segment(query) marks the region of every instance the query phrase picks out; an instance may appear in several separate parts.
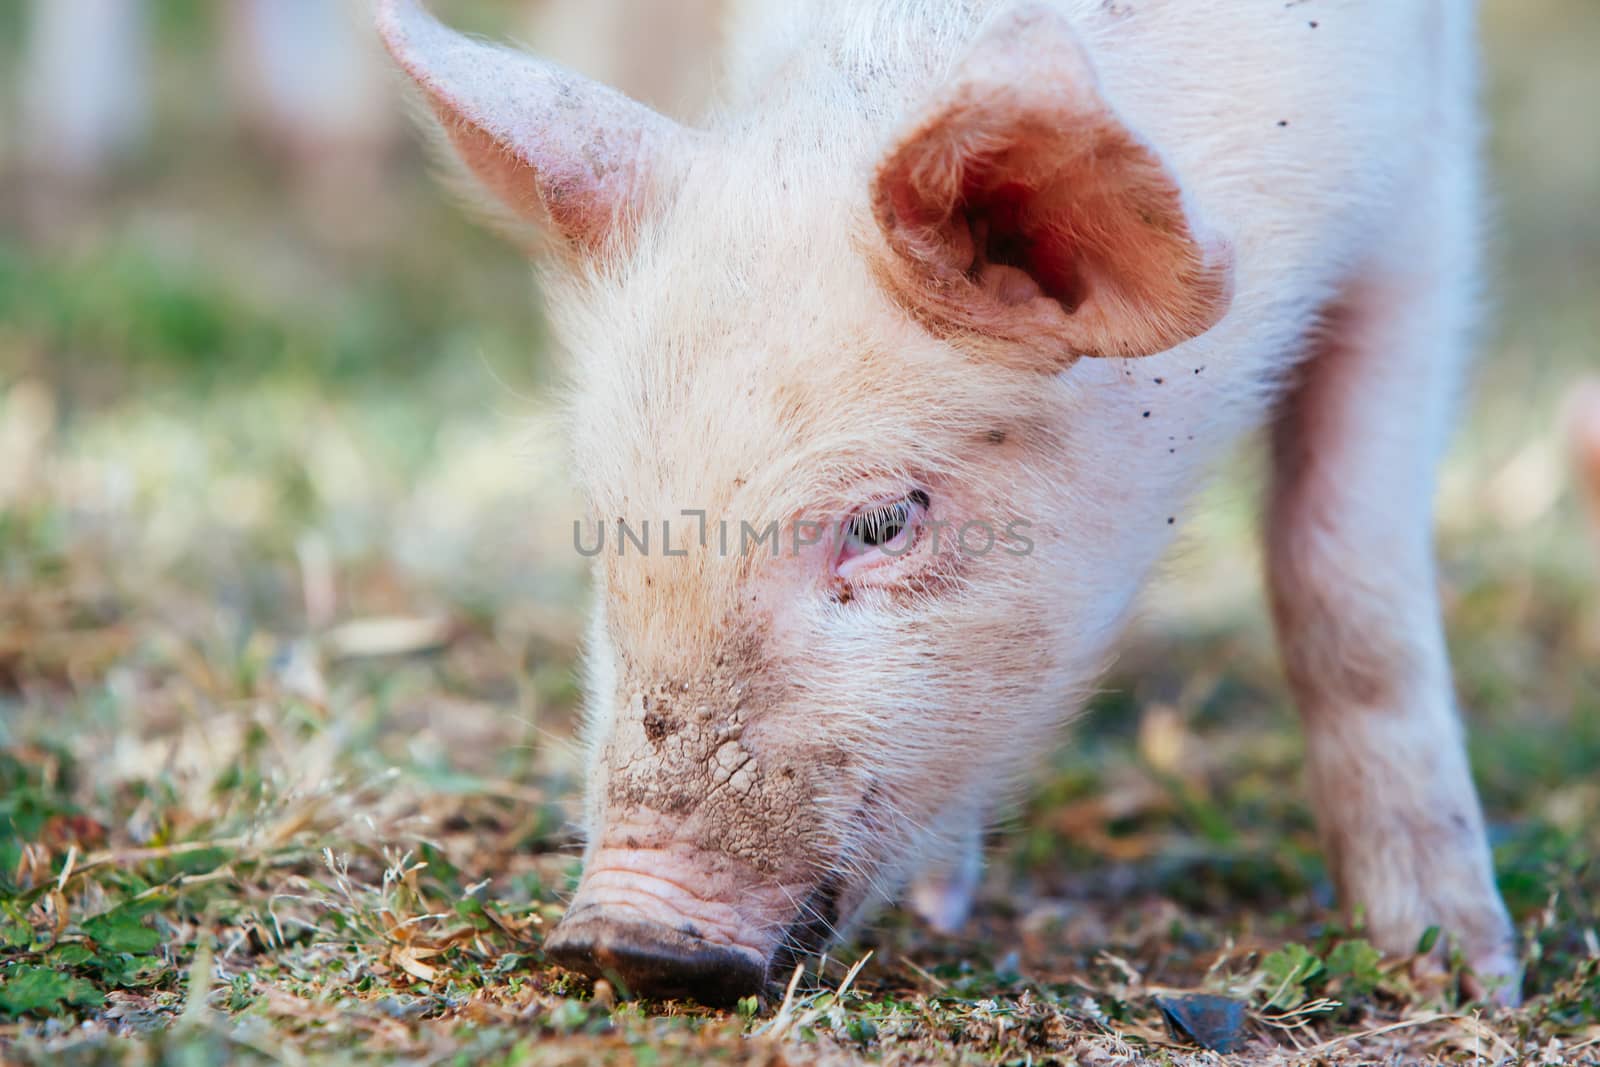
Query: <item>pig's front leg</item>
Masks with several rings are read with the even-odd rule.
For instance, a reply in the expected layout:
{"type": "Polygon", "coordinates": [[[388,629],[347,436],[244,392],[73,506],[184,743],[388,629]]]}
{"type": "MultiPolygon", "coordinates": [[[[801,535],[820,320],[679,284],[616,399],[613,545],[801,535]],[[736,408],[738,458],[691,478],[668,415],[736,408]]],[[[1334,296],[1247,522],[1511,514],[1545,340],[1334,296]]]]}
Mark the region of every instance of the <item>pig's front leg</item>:
{"type": "Polygon", "coordinates": [[[912,910],[939,934],[955,934],[965,925],[971,913],[982,872],[983,818],[980,812],[959,814],[960,828],[950,840],[947,848],[938,853],[913,881],[907,895],[912,910]]]}
{"type": "Polygon", "coordinates": [[[1269,580],[1280,643],[1306,732],[1309,786],[1329,864],[1346,914],[1364,919],[1369,938],[1386,953],[1410,954],[1430,925],[1444,932],[1431,965],[1454,943],[1477,976],[1472,992],[1513,1003],[1519,996],[1514,936],[1496,887],[1484,827],[1457,717],[1437,591],[1431,532],[1435,472],[1457,390],[1471,286],[1465,276],[1471,246],[1425,221],[1413,242],[1368,271],[1330,311],[1326,331],[1274,427],[1275,470],[1268,522],[1269,580]]]}

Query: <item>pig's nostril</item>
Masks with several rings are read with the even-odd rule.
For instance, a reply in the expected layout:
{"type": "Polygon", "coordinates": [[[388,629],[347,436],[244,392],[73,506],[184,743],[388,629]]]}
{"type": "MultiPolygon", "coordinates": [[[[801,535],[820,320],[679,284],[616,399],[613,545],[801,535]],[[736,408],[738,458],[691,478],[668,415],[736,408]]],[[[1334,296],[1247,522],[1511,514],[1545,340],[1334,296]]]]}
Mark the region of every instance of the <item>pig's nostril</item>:
{"type": "Polygon", "coordinates": [[[715,944],[669,928],[641,922],[619,922],[600,915],[574,915],[563,921],[545,942],[546,954],[562,966],[597,978],[601,976],[620,983],[632,994],[657,998],[690,997],[709,1006],[728,1006],[741,997],[760,992],[766,980],[766,962],[746,952],[715,944]]]}

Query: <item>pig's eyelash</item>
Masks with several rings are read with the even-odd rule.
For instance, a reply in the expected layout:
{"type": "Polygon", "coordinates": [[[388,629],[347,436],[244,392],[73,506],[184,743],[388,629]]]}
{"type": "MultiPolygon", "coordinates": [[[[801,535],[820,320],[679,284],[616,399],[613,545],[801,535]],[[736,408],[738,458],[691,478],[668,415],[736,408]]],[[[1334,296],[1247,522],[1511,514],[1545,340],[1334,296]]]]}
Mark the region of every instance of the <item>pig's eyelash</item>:
{"type": "Polygon", "coordinates": [[[907,554],[915,542],[920,521],[926,513],[931,503],[928,493],[919,488],[900,498],[868,507],[857,512],[844,522],[839,540],[839,551],[835,561],[835,569],[841,576],[883,562],[890,562],[907,554]]]}
{"type": "Polygon", "coordinates": [[[847,522],[847,535],[865,545],[877,548],[893,541],[909,526],[914,517],[914,503],[909,497],[859,514],[847,522]]]}

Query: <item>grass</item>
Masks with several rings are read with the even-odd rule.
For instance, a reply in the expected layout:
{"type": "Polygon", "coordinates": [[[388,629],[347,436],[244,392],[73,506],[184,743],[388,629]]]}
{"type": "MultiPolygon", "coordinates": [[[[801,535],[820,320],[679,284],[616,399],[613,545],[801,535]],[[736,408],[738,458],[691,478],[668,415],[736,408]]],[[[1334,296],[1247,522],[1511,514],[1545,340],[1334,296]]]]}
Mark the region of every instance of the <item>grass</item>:
{"type": "MultiPolygon", "coordinates": [[[[414,452],[382,445],[397,425],[427,425],[427,399],[406,417],[278,384],[184,411],[145,395],[41,443],[0,528],[0,700],[0,1040],[16,1060],[269,1062],[344,1055],[473,1062],[1021,1062],[1210,1062],[1170,1024],[1200,992],[1237,1002],[1241,1063],[1303,1057],[1514,1060],[1600,1038],[1600,833],[1593,824],[1600,731],[1592,591],[1456,564],[1448,592],[1479,771],[1493,818],[1502,886],[1527,938],[1528,1006],[1513,1013],[1460,1004],[1450,983],[1424,986],[1329,919],[1327,882],[1297,784],[1298,741],[1260,621],[1206,627],[1156,605],[1089,715],[993,844],[982,910],[969,934],[941,941],[898,913],[804,979],[789,996],[720,1015],[685,1004],[633,1004],[545,963],[539,947],[577,873],[569,804],[577,784],[570,735],[579,585],[520,573],[552,567],[552,546],[505,543],[493,533],[508,487],[467,477],[481,444],[414,452]],[[415,487],[446,483],[421,506],[452,514],[410,565],[388,533],[416,521],[415,487]],[[323,406],[335,435],[280,416],[323,406]]],[[[36,382],[5,393],[7,427],[50,403],[36,382]]],[[[1202,573],[1213,548],[1201,541],[1182,569],[1202,573]]],[[[459,442],[463,432],[445,418],[431,438],[459,442]]],[[[1226,526],[1227,499],[1206,514],[1226,526]]]]}
{"type": "MultiPolygon", "coordinates": [[[[1600,193],[1594,154],[1551,133],[1597,78],[1588,59],[1600,20],[1579,2],[1542,14],[1488,6],[1504,227],[1498,258],[1502,313],[1441,492],[1440,548],[1449,630],[1502,889],[1524,937],[1526,1005],[1514,1012],[1461,1002],[1454,978],[1424,984],[1337,922],[1300,781],[1300,744],[1254,584],[1240,574],[1251,554],[1252,478],[1228,477],[1207,499],[1100,694],[993,838],[978,918],[959,938],[939,938],[894,912],[779,995],[721,1014],[684,1003],[642,1003],[549,965],[540,948],[576,877],[574,675],[584,594],[530,275],[514,253],[459,219],[412,155],[399,155],[360,235],[332,240],[287,190],[289,177],[218,129],[199,130],[193,152],[141,160],[68,235],[24,237],[21,218],[0,232],[0,1061],[134,1064],[346,1060],[479,1063],[1217,1063],[1195,1040],[1238,1043],[1229,1063],[1600,1063],[1600,575],[1570,492],[1554,413],[1569,382],[1600,359],[1590,286],[1600,261],[1595,220],[1570,210],[1600,193]]],[[[162,16],[182,31],[182,4],[162,16]]]]}

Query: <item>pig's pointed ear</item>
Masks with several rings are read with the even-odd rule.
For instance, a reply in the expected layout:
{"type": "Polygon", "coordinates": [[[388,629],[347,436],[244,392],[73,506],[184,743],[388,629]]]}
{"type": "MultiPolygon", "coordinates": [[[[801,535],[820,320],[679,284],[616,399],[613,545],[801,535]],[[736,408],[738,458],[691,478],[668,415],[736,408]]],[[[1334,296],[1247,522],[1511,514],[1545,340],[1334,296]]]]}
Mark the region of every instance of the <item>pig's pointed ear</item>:
{"type": "Polygon", "coordinates": [[[1008,362],[1047,370],[1060,368],[1079,356],[1136,356],[1160,352],[1206,331],[1222,317],[1231,302],[1232,256],[1226,243],[1202,234],[1174,177],[1157,154],[1121,121],[1102,97],[1087,59],[1065,20],[1044,6],[1029,4],[1014,10],[984,33],[931,104],[902,132],[875,174],[873,211],[889,247],[883,271],[895,296],[937,332],[973,339],[1008,362]]]}
{"type": "Polygon", "coordinates": [[[691,149],[699,136],[615,91],[520,52],[472,40],[439,24],[417,0],[377,0],[377,26],[390,53],[422,91],[464,164],[495,198],[518,217],[556,235],[568,251],[585,256],[626,241],[668,172],[691,149]]]}

